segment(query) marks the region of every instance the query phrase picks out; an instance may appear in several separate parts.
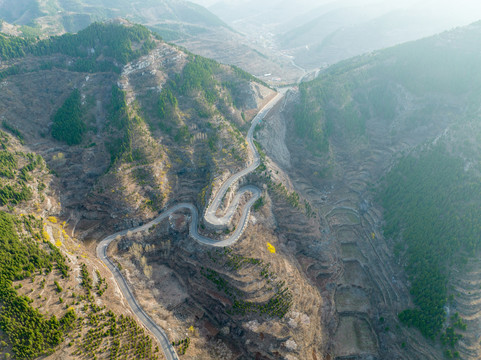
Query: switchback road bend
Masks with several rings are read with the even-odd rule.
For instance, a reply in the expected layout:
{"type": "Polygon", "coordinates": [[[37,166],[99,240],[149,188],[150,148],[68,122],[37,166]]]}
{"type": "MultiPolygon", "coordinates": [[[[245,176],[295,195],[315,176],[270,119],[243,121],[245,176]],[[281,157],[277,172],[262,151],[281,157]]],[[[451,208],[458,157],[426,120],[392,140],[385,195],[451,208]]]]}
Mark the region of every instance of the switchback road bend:
{"type": "Polygon", "coordinates": [[[289,89],[284,89],[282,93],[278,93],[268,104],[263,107],[253,120],[246,139],[249,149],[253,155],[253,160],[249,166],[228,178],[221,186],[206,209],[204,217],[205,222],[217,226],[227,226],[232,215],[238,207],[241,196],[246,193],[251,193],[252,196],[243,209],[239,224],[229,237],[220,241],[203,236],[198,232],[199,220],[199,213],[196,207],[190,203],[180,203],[163,212],[156,218],[150,222],[141,226],[121,231],[111,235],[102,240],[97,247],[97,255],[112,273],[122,293],[126,299],[133,312],[144,325],[159,341],[167,360],[179,359],[164,330],[154,322],[138,303],[126,280],[116,266],[107,256],[107,249],[110,243],[118,237],[125,236],[128,232],[133,233],[145,231],[157,224],[179,210],[190,210],[192,217],[189,228],[189,235],[196,241],[204,245],[216,247],[224,247],[232,245],[240,238],[247,225],[251,208],[261,195],[261,190],[254,186],[245,186],[238,191],[227,211],[221,218],[215,215],[227,190],[235,183],[243,177],[254,171],[260,164],[260,157],[253,140],[255,128],[271,109],[282,99],[284,94],[289,89]]]}

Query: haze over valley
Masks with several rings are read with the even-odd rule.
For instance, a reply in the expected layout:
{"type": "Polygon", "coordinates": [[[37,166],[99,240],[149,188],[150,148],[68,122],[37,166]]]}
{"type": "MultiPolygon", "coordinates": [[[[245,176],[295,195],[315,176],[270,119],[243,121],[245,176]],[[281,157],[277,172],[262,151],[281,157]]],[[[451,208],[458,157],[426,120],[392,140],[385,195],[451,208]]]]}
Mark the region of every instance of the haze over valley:
{"type": "Polygon", "coordinates": [[[297,63],[309,69],[332,64],[338,61],[367,52],[432,35],[459,26],[465,26],[479,19],[480,7],[476,1],[468,0],[454,3],[450,1],[424,1],[412,0],[400,2],[388,0],[340,0],[336,1],[326,0],[318,1],[306,0],[294,1],[272,0],[263,1],[235,0],[204,1],[196,0],[195,2],[205,6],[234,29],[247,35],[251,41],[267,48],[274,48],[294,57],[297,63]]]}

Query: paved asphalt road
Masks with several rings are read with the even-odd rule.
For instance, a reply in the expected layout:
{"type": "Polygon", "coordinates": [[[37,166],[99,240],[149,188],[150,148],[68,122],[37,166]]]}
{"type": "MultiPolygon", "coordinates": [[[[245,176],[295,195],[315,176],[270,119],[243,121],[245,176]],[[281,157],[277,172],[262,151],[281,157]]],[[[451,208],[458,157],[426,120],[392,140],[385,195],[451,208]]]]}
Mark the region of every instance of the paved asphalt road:
{"type": "MultiPolygon", "coordinates": [[[[253,153],[254,160],[248,167],[233,175],[225,181],[207,208],[205,214],[205,221],[210,224],[215,225],[226,225],[236,209],[237,205],[235,200],[228,210],[225,216],[220,218],[216,216],[216,213],[221,204],[225,194],[229,188],[241,178],[254,171],[260,164],[260,157],[254,144],[253,139],[253,135],[256,127],[265,116],[272,108],[283,96],[283,94],[279,93],[259,112],[253,120],[246,139],[251,152],[253,153]]],[[[260,190],[258,190],[254,196],[260,197],[260,190]]],[[[235,196],[238,203],[239,197],[235,196]]],[[[239,193],[243,191],[240,189],[239,193]]]]}
{"type": "Polygon", "coordinates": [[[199,214],[197,208],[191,203],[180,203],[163,212],[156,218],[150,222],[138,227],[121,231],[111,235],[102,240],[97,247],[97,255],[110,270],[133,312],[139,319],[152,333],[158,339],[167,360],[179,359],[164,330],[154,322],[138,303],[125,279],[113,262],[107,256],[107,249],[110,243],[118,237],[125,236],[128,232],[133,233],[145,231],[181,209],[188,209],[192,215],[189,229],[190,236],[196,241],[205,245],[217,247],[225,247],[234,244],[241,236],[247,225],[251,207],[261,195],[261,190],[254,186],[245,186],[238,191],[233,202],[224,216],[218,219],[215,214],[227,190],[242,177],[255,170],[260,165],[260,157],[253,142],[254,129],[278,101],[284,96],[285,90],[270,101],[257,115],[253,120],[246,139],[250,149],[254,156],[254,160],[248,167],[233,175],[224,182],[214,198],[209,205],[206,211],[205,220],[214,225],[227,225],[239,202],[240,198],[244,193],[249,192],[253,195],[244,208],[238,225],[234,231],[227,239],[219,241],[202,236],[198,232],[199,214]]]}

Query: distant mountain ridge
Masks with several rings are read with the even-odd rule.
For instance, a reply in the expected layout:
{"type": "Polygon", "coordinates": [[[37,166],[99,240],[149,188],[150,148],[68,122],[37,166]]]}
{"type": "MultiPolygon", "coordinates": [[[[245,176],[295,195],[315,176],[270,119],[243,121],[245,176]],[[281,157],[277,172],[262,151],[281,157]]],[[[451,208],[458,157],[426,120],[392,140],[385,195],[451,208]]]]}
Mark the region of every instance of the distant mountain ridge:
{"type": "Polygon", "coordinates": [[[132,22],[141,23],[156,30],[168,39],[190,35],[212,28],[227,27],[225,23],[202,6],[184,0],[156,0],[136,1],[120,0],[116,1],[108,0],[60,0],[55,3],[45,0],[1,0],[0,5],[0,19],[12,24],[20,25],[23,32],[28,31],[35,33],[59,34],[65,32],[76,32],[86,27],[92,22],[120,17],[125,18],[132,22]]]}
{"type": "Polygon", "coordinates": [[[254,45],[201,5],[186,0],[149,0],[141,1],[119,0],[56,0],[0,0],[0,33],[30,38],[44,37],[69,33],[75,33],[85,28],[92,23],[121,18],[133,23],[141,24],[158,34],[166,41],[175,43],[186,48],[191,52],[214,59],[220,62],[237,66],[253,74],[263,74],[270,73],[276,78],[288,83],[299,77],[299,70],[291,65],[288,59],[281,59],[254,45]]]}
{"type": "Polygon", "coordinates": [[[208,6],[209,10],[218,16],[240,32],[249,34],[252,39],[266,48],[275,48],[294,57],[296,63],[307,69],[313,69],[329,65],[348,58],[408,41],[412,41],[460,26],[465,26],[479,19],[478,12],[473,2],[462,0],[457,6],[445,0],[423,1],[407,0],[403,2],[396,2],[385,0],[365,0],[361,2],[354,0],[319,0],[315,2],[304,0],[293,1],[279,0],[265,0],[261,2],[250,0],[239,1],[231,0],[220,0],[213,3],[200,0],[191,0],[208,6]]]}

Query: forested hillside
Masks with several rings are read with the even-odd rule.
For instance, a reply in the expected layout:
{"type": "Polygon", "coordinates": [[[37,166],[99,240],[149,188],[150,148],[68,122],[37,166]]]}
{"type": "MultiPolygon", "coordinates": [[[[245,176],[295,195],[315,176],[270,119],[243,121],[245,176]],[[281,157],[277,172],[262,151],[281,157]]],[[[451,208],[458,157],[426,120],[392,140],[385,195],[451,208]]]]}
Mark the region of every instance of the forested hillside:
{"type": "Polygon", "coordinates": [[[108,0],[93,1],[89,0],[5,0],[0,3],[0,32],[30,39],[44,38],[49,35],[60,35],[66,33],[76,33],[94,23],[122,19],[129,22],[143,25],[167,41],[176,43],[199,55],[217,60],[222,63],[236,65],[256,75],[272,73],[274,77],[281,77],[284,84],[298,78],[300,71],[291,64],[289,60],[276,57],[272,51],[253,44],[240,32],[236,32],[216,16],[205,8],[192,2],[181,0],[152,0],[133,2],[129,0],[112,1],[108,0]]]}
{"type": "MultiPolygon", "coordinates": [[[[239,165],[245,157],[240,130],[245,130],[245,124],[251,116],[251,111],[257,107],[255,82],[269,92],[265,84],[239,68],[226,66],[211,60],[172,48],[141,25],[110,23],[94,23],[78,33],[51,37],[43,40],[4,36],[0,36],[0,53],[7,65],[0,73],[0,78],[7,78],[12,75],[24,75],[55,71],[72,71],[83,77],[82,73],[101,74],[109,78],[108,82],[101,84],[110,90],[101,96],[106,106],[102,109],[95,105],[98,90],[94,88],[82,92],[77,86],[69,91],[69,96],[62,95],[62,103],[51,115],[52,127],[38,129],[42,137],[49,133],[55,139],[71,145],[81,145],[96,149],[100,145],[94,136],[104,132],[109,134],[103,145],[110,156],[109,168],[115,163],[134,163],[138,166],[150,167],[162,157],[162,151],[150,136],[164,136],[176,146],[180,144],[186,148],[203,144],[200,140],[207,136],[208,149],[203,149],[201,153],[210,161],[214,153],[221,158],[229,157],[239,165]],[[161,69],[165,71],[164,80],[153,77],[149,80],[153,85],[146,94],[142,88],[145,83],[124,76],[123,81],[133,81],[133,87],[140,86],[135,108],[129,106],[125,91],[118,81],[122,66],[149,53],[157,47],[147,64],[152,67],[151,75],[161,69]],[[220,144],[230,138],[235,139],[230,150],[218,151],[220,144]],[[156,59],[161,52],[184,60],[156,59]],[[106,112],[106,121],[98,120],[99,112],[106,112]],[[160,94],[152,92],[152,88],[161,88],[160,94]],[[195,131],[200,131],[201,138],[196,137],[195,131]],[[220,118],[222,123],[215,124],[220,118]]],[[[152,191],[145,201],[157,208],[168,200],[167,189],[152,191]]],[[[219,165],[217,171],[227,168],[229,164],[217,159],[219,165]]],[[[132,72],[132,66],[128,65],[126,73],[132,72]]]]}
{"type": "MultiPolygon", "coordinates": [[[[93,24],[78,33],[46,38],[0,36],[1,78],[0,106],[3,110],[0,137],[0,223],[4,254],[15,253],[15,257],[3,256],[6,268],[0,270],[3,294],[0,300],[0,358],[34,359],[43,356],[63,356],[88,359],[163,358],[156,342],[129,315],[102,264],[96,261],[95,253],[84,244],[84,240],[99,240],[108,233],[150,220],[173,201],[180,199],[204,206],[217,178],[244,165],[249,160],[243,135],[256,111],[273,96],[273,91],[244,71],[193,54],[166,43],[143,26],[111,22],[93,24]]],[[[181,318],[169,335],[175,340],[189,327],[181,318]]]]}
{"type": "MultiPolygon", "coordinates": [[[[108,111],[107,131],[110,135],[106,145],[111,157],[111,165],[131,167],[135,169],[135,182],[146,185],[149,181],[159,184],[147,193],[142,190],[131,193],[132,199],[143,204],[142,209],[159,210],[170,199],[171,193],[169,180],[165,177],[159,178],[155,170],[159,166],[172,166],[180,171],[191,168],[197,169],[189,180],[197,184],[191,189],[202,207],[212,190],[213,180],[229,168],[241,166],[248,159],[242,132],[246,131],[249,121],[252,116],[252,108],[257,106],[256,91],[262,87],[267,94],[272,91],[248,74],[237,68],[232,68],[193,54],[185,53],[184,62],[182,69],[169,74],[169,78],[163,85],[159,94],[146,89],[140,71],[133,71],[127,78],[137,95],[137,103],[135,108],[129,107],[127,97],[132,95],[126,92],[124,84],[112,86],[112,99],[108,111]],[[155,138],[162,138],[163,147],[155,145],[155,138]],[[173,148],[177,151],[165,153],[166,148],[173,148]],[[171,161],[176,161],[173,165],[166,165],[171,161]]],[[[119,180],[126,175],[114,171],[111,175],[116,178],[115,187],[129,179],[119,180]]],[[[112,185],[102,184],[101,188],[112,185]]]]}
{"type": "MultiPolygon", "coordinates": [[[[386,210],[385,216],[386,224],[383,235],[396,239],[395,253],[406,261],[406,268],[411,284],[411,292],[416,308],[405,310],[399,314],[401,321],[408,325],[418,327],[424,335],[434,339],[439,335],[445,322],[447,300],[451,294],[448,290],[448,283],[453,267],[462,267],[467,257],[474,255],[481,246],[479,228],[481,217],[481,190],[478,177],[464,171],[464,162],[448,153],[443,143],[430,148],[426,148],[403,159],[391,170],[386,178],[380,197],[383,206],[386,210]]],[[[442,342],[453,346],[458,340],[448,333],[453,329],[449,327],[441,337],[442,342]]],[[[454,322],[448,326],[463,329],[463,322],[454,322]]]]}
{"type": "Polygon", "coordinates": [[[351,166],[363,168],[371,180],[364,189],[376,194],[374,198],[383,210],[383,234],[391,247],[396,262],[402,265],[407,275],[412,305],[399,310],[398,318],[404,325],[416,327],[426,337],[440,342],[447,358],[461,357],[460,349],[472,346],[474,339],[473,329],[476,325],[457,313],[466,295],[451,282],[466,270],[466,265],[479,254],[480,246],[481,201],[479,183],[479,116],[481,57],[480,52],[474,51],[480,45],[481,22],[467,27],[342,62],[327,69],[316,80],[300,85],[300,100],[296,106],[294,128],[299,139],[308,139],[304,147],[312,154],[327,159],[333,167],[351,166]],[[459,342],[468,334],[471,339],[459,342]]]}
{"type": "Polygon", "coordinates": [[[341,62],[328,68],[314,81],[301,84],[300,89],[301,99],[295,114],[295,127],[298,135],[309,139],[311,148],[326,152],[329,135],[341,135],[348,139],[360,138],[368,140],[369,134],[366,129],[371,119],[382,119],[385,124],[395,129],[399,124],[394,123],[395,117],[403,115],[404,121],[416,126],[426,117],[432,118],[439,109],[443,97],[447,99],[449,104],[459,102],[467,107],[465,111],[470,111],[478,92],[481,74],[481,55],[473,50],[479,45],[480,23],[471,26],[377,52],[341,62]],[[415,109],[408,109],[409,102],[416,97],[422,100],[414,104],[415,109]]]}
{"type": "MultiPolygon", "coordinates": [[[[70,356],[80,356],[92,359],[105,356],[116,358],[121,355],[138,357],[144,359],[159,359],[159,348],[154,348],[151,337],[131,318],[123,315],[118,316],[112,310],[96,305],[108,286],[97,269],[95,285],[90,271],[84,263],[80,265],[82,281],[79,294],[70,280],[73,275],[71,267],[72,260],[66,258],[58,248],[59,244],[53,245],[44,219],[34,216],[16,216],[0,211],[0,237],[1,241],[0,282],[0,300],[2,304],[0,308],[0,324],[2,344],[0,350],[5,358],[33,359],[54,353],[68,339],[70,356]],[[57,297],[56,306],[48,305],[47,295],[57,297]],[[48,309],[53,310],[55,314],[48,314],[48,309]]],[[[73,267],[78,267],[76,262],[73,267]]],[[[55,222],[53,218],[49,220],[55,222]]]]}
{"type": "Polygon", "coordinates": [[[93,358],[107,356],[114,358],[120,354],[138,356],[145,359],[155,359],[160,355],[149,337],[132,318],[124,315],[119,316],[111,310],[96,304],[109,286],[97,269],[94,284],[92,268],[78,263],[82,250],[80,244],[75,245],[62,224],[53,215],[47,218],[42,216],[53,200],[52,177],[49,173],[44,159],[39,154],[21,152],[24,135],[10,123],[3,123],[4,129],[15,135],[17,139],[0,130],[0,162],[1,166],[0,177],[0,304],[0,353],[4,359],[33,359],[52,354],[67,345],[72,355],[93,358]],[[82,284],[78,283],[73,273],[82,267],[82,284]]]}
{"type": "Polygon", "coordinates": [[[154,47],[153,37],[149,30],[139,25],[125,26],[120,24],[110,23],[95,23],[76,34],[67,34],[60,36],[56,36],[41,40],[0,35],[0,57],[5,60],[23,57],[27,55],[42,56],[57,54],[61,54],[79,58],[73,67],[77,70],[82,72],[103,71],[117,68],[111,61],[115,60],[122,65],[145,54],[154,47]],[[132,47],[132,43],[140,43],[139,48],[135,51],[132,47]],[[102,56],[103,60],[97,61],[102,56]]]}

